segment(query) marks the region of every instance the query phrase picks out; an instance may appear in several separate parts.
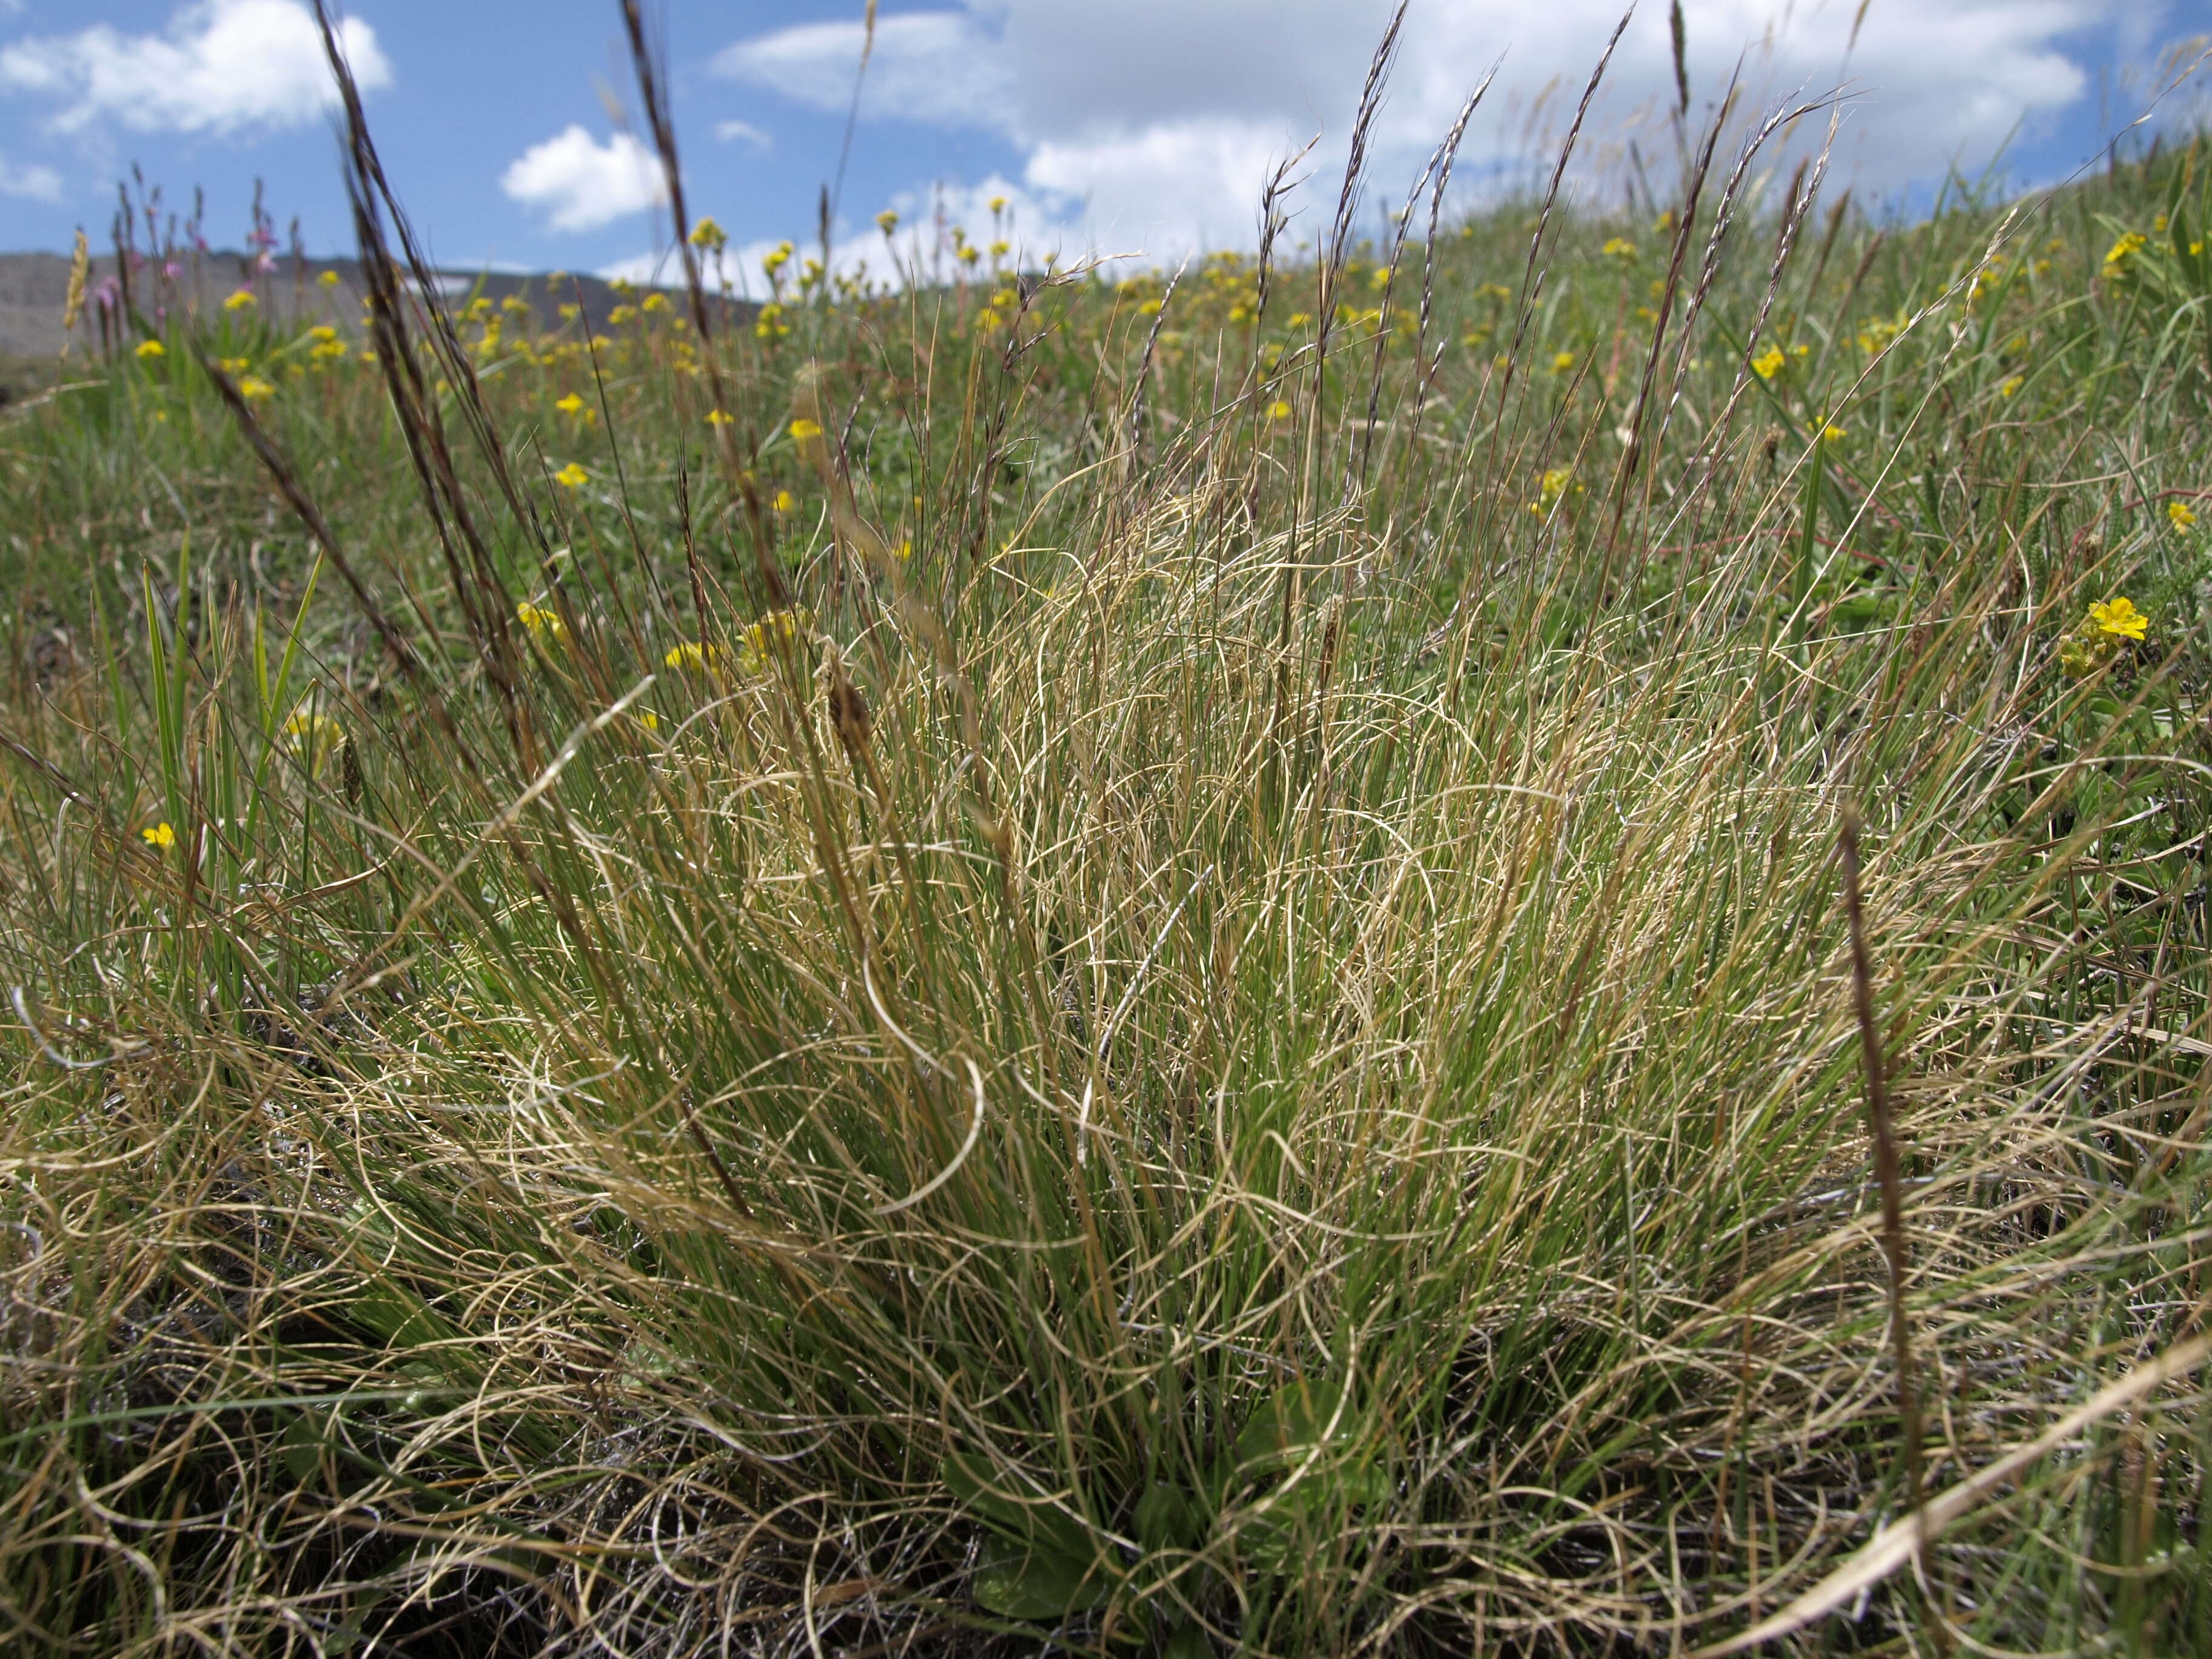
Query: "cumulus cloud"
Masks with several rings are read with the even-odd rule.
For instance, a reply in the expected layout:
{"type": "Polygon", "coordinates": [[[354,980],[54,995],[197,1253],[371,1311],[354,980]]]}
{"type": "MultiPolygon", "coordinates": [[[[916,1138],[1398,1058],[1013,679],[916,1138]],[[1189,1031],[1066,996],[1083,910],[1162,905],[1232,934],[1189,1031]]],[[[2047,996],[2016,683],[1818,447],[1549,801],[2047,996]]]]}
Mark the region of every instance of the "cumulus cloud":
{"type": "MultiPolygon", "coordinates": [[[[975,17],[957,11],[898,15],[880,20],[866,87],[867,107],[874,112],[944,125],[994,125],[1009,112],[1016,86],[1012,67],[998,41],[975,17]]],[[[732,79],[775,89],[801,102],[827,109],[842,109],[850,99],[863,41],[862,24],[841,21],[796,26],[737,43],[714,58],[714,70],[732,79]]]]}
{"type": "MultiPolygon", "coordinates": [[[[1101,247],[1137,242],[1160,254],[1206,241],[1249,240],[1261,183],[1273,163],[1322,133],[1312,166],[1325,177],[1337,163],[1370,55],[1395,0],[1117,0],[1113,6],[1072,6],[1060,0],[964,0],[964,4],[885,20],[878,31],[863,114],[987,131],[1005,139],[1022,159],[1022,182],[1101,247]]],[[[1844,88],[1850,102],[1837,167],[1848,178],[1878,189],[1987,161],[2011,136],[2081,99],[2087,78],[2065,49],[2081,31],[2122,25],[2129,0],[1876,0],[1852,46],[1860,0],[1686,0],[1692,97],[1716,100],[1740,64],[1753,100],[1844,88]]],[[[1499,176],[1557,137],[1620,10],[1620,0],[1413,0],[1390,91],[1376,130],[1377,178],[1411,177],[1483,73],[1504,53],[1503,73],[1462,153],[1462,180],[1499,176]]],[[[732,45],[714,61],[722,76],[826,111],[845,107],[861,44],[859,23],[814,23],[732,45]]],[[[1674,88],[1666,7],[1641,6],[1613,60],[1586,155],[1600,158],[1633,133],[1651,138],[1674,88]]]]}
{"type": "MultiPolygon", "coordinates": [[[[233,133],[246,129],[293,127],[318,117],[337,97],[319,30],[308,8],[298,0],[196,0],[178,9],[160,34],[127,34],[103,23],[72,34],[29,37],[0,48],[0,87],[63,105],[50,124],[58,132],[76,132],[114,124],[132,131],[233,133]]],[[[369,24],[350,17],[340,24],[340,37],[357,83],[366,91],[390,86],[392,73],[369,24]]]]}
{"type": "Polygon", "coordinates": [[[15,165],[3,155],[0,155],[0,195],[49,202],[59,202],[63,194],[63,181],[59,173],[51,167],[37,164],[15,165]]]}
{"type": "Polygon", "coordinates": [[[714,130],[716,139],[722,143],[742,142],[754,148],[764,150],[771,147],[772,140],[769,133],[750,123],[739,119],[726,119],[717,124],[714,130]]]}
{"type": "Polygon", "coordinates": [[[632,134],[618,132],[604,143],[595,140],[580,125],[572,124],[556,136],[531,147],[506,169],[500,180],[502,190],[512,200],[546,211],[552,228],[563,231],[588,231],[666,203],[665,182],[658,158],[632,134]]]}

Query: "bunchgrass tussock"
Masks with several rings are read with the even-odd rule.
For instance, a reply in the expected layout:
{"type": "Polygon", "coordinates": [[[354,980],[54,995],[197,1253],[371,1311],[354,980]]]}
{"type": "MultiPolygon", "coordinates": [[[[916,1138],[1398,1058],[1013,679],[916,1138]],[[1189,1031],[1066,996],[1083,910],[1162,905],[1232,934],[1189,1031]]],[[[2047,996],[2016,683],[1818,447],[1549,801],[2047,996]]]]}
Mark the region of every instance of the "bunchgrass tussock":
{"type": "MultiPolygon", "coordinates": [[[[686,203],[664,79],[628,5],[645,120],[670,179],[683,283],[591,314],[575,286],[441,298],[339,64],[362,308],[331,321],[274,281],[197,306],[141,292],[56,393],[0,428],[9,660],[0,705],[0,980],[9,987],[0,1145],[0,1641],[22,1653],[1690,1653],[1753,1633],[1790,1651],[2207,1651],[2207,889],[2212,155],[2199,140],[2019,204],[1956,196],[1911,224],[1826,201],[1820,157],[1762,194],[1771,147],[1826,107],[1736,115],[1689,139],[1675,192],[1613,214],[1549,190],[1455,220],[1443,199],[1470,105],[1380,245],[1361,239],[1362,143],[1321,247],[1291,256],[1271,185],[1261,249],[1126,276],[1026,258],[1006,220],[890,286],[780,251],[761,305],[734,297],[724,232],[686,203]]],[[[1386,40],[1353,130],[1384,95],[1386,40]]]]}

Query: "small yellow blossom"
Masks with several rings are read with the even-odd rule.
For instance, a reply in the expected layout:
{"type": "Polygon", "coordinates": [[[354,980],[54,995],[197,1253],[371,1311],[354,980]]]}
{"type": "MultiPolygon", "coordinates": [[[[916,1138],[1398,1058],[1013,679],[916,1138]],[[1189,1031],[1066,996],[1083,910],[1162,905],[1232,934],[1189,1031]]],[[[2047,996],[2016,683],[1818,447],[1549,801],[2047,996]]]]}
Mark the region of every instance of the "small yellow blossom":
{"type": "Polygon", "coordinates": [[[2185,532],[2194,527],[2198,520],[2198,514],[2185,501],[2174,500],[2168,502],[2166,511],[2171,525],[2176,532],[2185,532]]]}
{"type": "Polygon", "coordinates": [[[1003,195],[994,195],[987,204],[988,210],[994,216],[1001,214],[1007,205],[1007,198],[1003,195]]]}
{"type": "Polygon", "coordinates": [[[293,714],[285,722],[281,732],[289,745],[304,759],[312,775],[319,775],[325,763],[344,740],[344,732],[339,722],[331,716],[302,709],[293,714]]]}
{"type": "Polygon", "coordinates": [[[900,222],[900,216],[896,210],[886,210],[875,216],[875,221],[883,234],[887,238],[894,234],[900,222]]]}
{"type": "Polygon", "coordinates": [[[574,416],[584,410],[585,404],[580,394],[572,392],[556,401],[555,408],[566,415],[574,416]]]}
{"type": "Polygon", "coordinates": [[[251,400],[261,399],[271,396],[276,389],[272,384],[254,375],[247,374],[238,380],[236,388],[242,398],[251,400]]]}
{"type": "Polygon", "coordinates": [[[1780,346],[1771,346],[1768,349],[1752,361],[1751,368],[1763,380],[1771,380],[1784,366],[1787,359],[1780,346]]]}
{"type": "Polygon", "coordinates": [[[250,289],[242,288],[234,291],[222,302],[223,310],[234,312],[258,305],[257,295],[250,289]]]}
{"type": "Polygon", "coordinates": [[[787,489],[779,489],[772,499],[771,505],[772,510],[779,514],[788,514],[795,508],[795,499],[792,492],[787,489]]]}
{"type": "Polygon", "coordinates": [[[1528,504],[1531,514],[1541,517],[1547,516],[1571,489],[1579,492],[1581,487],[1576,483],[1572,469],[1563,467],[1547,470],[1541,475],[1538,500],[1528,504]]]}
{"type": "Polygon", "coordinates": [[[2142,232],[2127,232],[2118,237],[2103,258],[2103,272],[2108,280],[2123,280],[2130,274],[2130,261],[2147,244],[2148,239],[2142,232]]]}
{"type": "Polygon", "coordinates": [[[1565,374],[1573,369],[1578,360],[1576,353],[1570,350],[1562,350],[1556,355],[1553,362],[1553,368],[1555,374],[1565,374]]]}
{"type": "Polygon", "coordinates": [[[2002,382],[1999,388],[2000,395],[2008,399],[2017,394],[2024,383],[2023,376],[2015,374],[2008,377],[2002,382]]]}
{"type": "Polygon", "coordinates": [[[149,338],[140,342],[134,349],[134,356],[142,360],[159,359],[166,355],[166,348],[159,339],[149,338]]]}
{"type": "Polygon", "coordinates": [[[759,621],[748,626],[742,635],[741,666],[748,672],[758,672],[768,664],[773,641],[778,637],[787,642],[793,638],[800,624],[808,619],[805,611],[771,611],[759,621]]]}
{"type": "Polygon", "coordinates": [[[1607,240],[1601,251],[1605,256],[1626,258],[1634,258],[1638,251],[1635,244],[1624,238],[1615,237],[1607,240]]]}
{"type": "Polygon", "coordinates": [[[635,307],[625,304],[614,307],[608,314],[608,321],[611,326],[619,327],[633,320],[637,314],[635,307]]]}
{"type": "Polygon", "coordinates": [[[716,654],[713,646],[690,641],[683,641],[671,647],[663,656],[664,666],[672,669],[702,669],[714,660],[716,654]]]}
{"type": "Polygon", "coordinates": [[[1827,443],[1841,442],[1847,435],[1845,428],[1831,422],[1823,423],[1820,434],[1820,438],[1827,443]]]}
{"type": "Polygon", "coordinates": [[[319,284],[325,289],[335,289],[341,280],[339,273],[335,270],[325,270],[320,273],[318,278],[319,284]]]}
{"type": "Polygon", "coordinates": [[[1279,422],[1290,420],[1294,413],[1291,404],[1288,401],[1279,399],[1271,405],[1268,412],[1270,420],[1279,422]]]}
{"type": "Polygon", "coordinates": [[[2148,617],[2136,609],[2130,601],[2124,596],[2117,596],[2108,602],[2092,605],[2089,609],[2089,619],[2102,635],[2140,641],[2145,637],[2148,617]]]}
{"type": "Polygon", "coordinates": [[[576,489],[588,482],[589,474],[579,465],[572,461],[553,474],[554,481],[567,488],[576,489]]]}
{"type": "Polygon", "coordinates": [[[649,313],[665,313],[669,310],[669,302],[666,295],[656,292],[647,296],[641,302],[641,308],[642,312],[649,313]]]}
{"type": "Polygon", "coordinates": [[[165,849],[174,846],[177,836],[172,825],[167,821],[161,821],[152,826],[142,829],[140,832],[143,840],[151,846],[165,849]]]}
{"type": "Polygon", "coordinates": [[[714,218],[708,216],[701,219],[690,232],[688,240],[694,247],[706,252],[718,252],[726,245],[727,236],[714,218]]]}
{"type": "Polygon", "coordinates": [[[732,423],[733,417],[726,411],[720,409],[709,410],[705,418],[708,424],[716,427],[725,427],[732,423]]]}
{"type": "Polygon", "coordinates": [[[524,601],[517,605],[516,617],[533,639],[563,641],[568,637],[567,627],[557,611],[524,601]]]}
{"type": "Polygon", "coordinates": [[[821,437],[823,429],[818,422],[805,417],[799,417],[791,422],[789,428],[790,435],[796,442],[804,443],[821,437]]]}
{"type": "Polygon", "coordinates": [[[217,367],[222,373],[234,377],[245,372],[250,366],[250,360],[246,358],[225,358],[217,360],[217,367]]]}
{"type": "Polygon", "coordinates": [[[657,731],[659,724],[659,717],[655,712],[648,708],[641,710],[638,716],[641,724],[648,731],[657,731]]]}

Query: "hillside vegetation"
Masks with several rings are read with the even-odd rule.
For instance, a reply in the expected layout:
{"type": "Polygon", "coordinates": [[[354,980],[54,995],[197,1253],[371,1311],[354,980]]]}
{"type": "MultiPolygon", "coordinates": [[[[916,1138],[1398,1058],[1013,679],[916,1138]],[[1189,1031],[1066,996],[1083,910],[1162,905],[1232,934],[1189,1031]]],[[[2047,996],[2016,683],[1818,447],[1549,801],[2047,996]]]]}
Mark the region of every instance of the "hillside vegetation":
{"type": "Polygon", "coordinates": [[[1775,1620],[1770,1652],[2212,1652],[2206,1358],[2212,509],[2212,148],[2200,142],[2013,207],[1948,194],[1924,222],[1879,223],[1730,131],[1667,198],[1620,214],[1541,198],[1452,218],[1434,168],[1390,222],[1353,186],[1249,253],[1133,277],[1024,259],[1008,226],[969,226],[942,280],[871,287],[787,259],[757,313],[724,305],[712,222],[686,219],[697,288],[627,294],[598,334],[531,300],[427,301],[357,124],[366,334],[277,326],[252,297],[133,328],[0,431],[0,566],[9,652],[0,707],[0,1642],[23,1654],[1687,1653],[1775,1620]]]}

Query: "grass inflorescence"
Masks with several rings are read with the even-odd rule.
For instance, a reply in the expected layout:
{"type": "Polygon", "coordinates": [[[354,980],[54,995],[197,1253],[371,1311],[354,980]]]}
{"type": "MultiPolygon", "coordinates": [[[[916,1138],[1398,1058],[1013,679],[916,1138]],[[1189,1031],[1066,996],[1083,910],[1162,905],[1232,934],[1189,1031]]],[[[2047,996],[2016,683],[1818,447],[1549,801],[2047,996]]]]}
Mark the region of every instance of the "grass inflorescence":
{"type": "MultiPolygon", "coordinates": [[[[886,289],[777,259],[769,304],[733,304],[675,193],[692,284],[629,295],[608,321],[438,298],[353,107],[348,161],[368,298],[362,330],[287,329],[273,307],[172,312],[3,430],[11,675],[0,710],[0,947],[10,1003],[0,1181],[0,1638],[27,1652],[1688,1652],[1760,1625],[1793,1650],[2195,1651],[2212,1644],[2203,1538],[2207,994],[2208,652],[2212,158],[2200,142],[2021,206],[1954,199],[1909,226],[1821,203],[1817,164],[1765,198],[1720,133],[1670,202],[1616,216],[1548,198],[1441,216],[1448,145],[1386,239],[1358,239],[1358,179],[1321,246],[1237,254],[1121,281],[993,249],[886,289]]],[[[649,123],[676,160],[640,37],[649,123]]]]}

